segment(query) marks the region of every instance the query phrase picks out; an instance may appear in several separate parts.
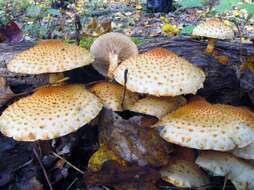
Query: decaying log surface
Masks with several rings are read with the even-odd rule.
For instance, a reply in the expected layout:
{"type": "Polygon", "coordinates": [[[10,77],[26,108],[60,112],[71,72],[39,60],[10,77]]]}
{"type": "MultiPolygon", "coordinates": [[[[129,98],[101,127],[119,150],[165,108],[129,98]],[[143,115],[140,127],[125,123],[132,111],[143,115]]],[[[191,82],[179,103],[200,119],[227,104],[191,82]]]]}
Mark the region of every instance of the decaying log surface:
{"type": "MultiPolygon", "coordinates": [[[[229,64],[225,65],[220,64],[214,57],[203,52],[207,43],[206,41],[195,40],[189,37],[176,37],[172,38],[162,37],[157,37],[155,38],[151,38],[143,39],[144,44],[139,47],[140,52],[143,52],[155,47],[162,47],[171,50],[184,57],[194,64],[202,68],[206,73],[207,78],[205,84],[205,88],[200,90],[199,94],[205,97],[212,102],[228,103],[236,105],[243,105],[247,103],[249,98],[250,98],[254,104],[254,74],[247,70],[240,74],[240,62],[245,59],[246,56],[250,55],[254,55],[254,46],[251,44],[242,44],[242,46],[238,43],[223,41],[217,41],[216,50],[221,54],[228,56],[230,60],[229,64]],[[242,53],[240,55],[240,49],[242,49],[242,53]]],[[[6,68],[6,64],[18,53],[34,45],[32,42],[23,42],[16,44],[6,44],[4,43],[0,44],[0,76],[5,77],[11,87],[17,88],[17,91],[22,91],[22,88],[34,88],[47,83],[48,79],[47,75],[20,75],[9,72],[6,68]]],[[[76,72],[74,77],[79,78],[79,82],[84,80],[89,82],[103,78],[93,74],[95,73],[90,69],[80,78],[76,72]]]]}
{"type": "Polygon", "coordinates": [[[48,75],[26,75],[13,73],[8,71],[6,67],[6,64],[18,53],[33,46],[35,44],[31,42],[21,42],[19,43],[14,44],[4,43],[0,43],[0,76],[6,78],[7,81],[10,86],[15,90],[20,91],[27,90],[27,88],[34,88],[48,83],[48,75]]]}

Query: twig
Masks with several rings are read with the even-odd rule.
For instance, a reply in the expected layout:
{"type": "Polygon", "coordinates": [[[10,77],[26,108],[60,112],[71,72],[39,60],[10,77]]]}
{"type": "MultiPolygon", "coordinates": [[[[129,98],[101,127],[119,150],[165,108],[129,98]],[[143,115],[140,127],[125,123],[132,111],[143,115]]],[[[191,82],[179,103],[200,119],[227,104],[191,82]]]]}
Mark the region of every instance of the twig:
{"type": "Polygon", "coordinates": [[[79,178],[75,178],[71,183],[66,189],[67,190],[69,190],[78,179],[79,178]]]}
{"type": "Polygon", "coordinates": [[[127,68],[124,72],[124,84],[123,95],[121,104],[122,108],[124,107],[124,103],[126,94],[126,87],[128,76],[128,70],[127,68]]]}
{"type": "Polygon", "coordinates": [[[80,18],[78,14],[75,14],[75,32],[76,44],[79,45],[80,41],[80,31],[82,30],[82,26],[80,20],[80,18]]]}
{"type": "Polygon", "coordinates": [[[228,179],[228,174],[226,174],[225,177],[222,190],[225,190],[228,179]]]}
{"type": "Polygon", "coordinates": [[[72,164],[71,163],[61,156],[54,152],[52,152],[53,155],[58,158],[64,161],[73,168],[79,172],[79,173],[84,174],[84,172],[72,164]]]}
{"type": "Polygon", "coordinates": [[[18,166],[18,167],[13,170],[16,171],[17,171],[26,166],[30,164],[30,162],[31,164],[33,160],[31,160],[33,159],[29,160],[21,165],[22,166],[18,166]]]}
{"type": "Polygon", "coordinates": [[[33,152],[41,167],[44,175],[48,184],[48,185],[50,189],[51,190],[53,190],[53,188],[47,174],[45,167],[43,165],[43,163],[42,163],[40,158],[37,152],[35,146],[33,149],[33,152]]]}

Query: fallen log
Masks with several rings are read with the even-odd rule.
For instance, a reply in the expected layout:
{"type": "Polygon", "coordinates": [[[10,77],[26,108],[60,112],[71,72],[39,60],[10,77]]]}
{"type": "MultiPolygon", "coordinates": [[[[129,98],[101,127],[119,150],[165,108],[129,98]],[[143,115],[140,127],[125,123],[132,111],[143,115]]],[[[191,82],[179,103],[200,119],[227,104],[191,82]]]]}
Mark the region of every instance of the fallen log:
{"type": "MultiPolygon", "coordinates": [[[[164,37],[157,37],[155,38],[150,38],[142,39],[143,43],[139,48],[140,52],[143,52],[155,47],[161,47],[166,48],[184,57],[192,63],[200,67],[205,71],[207,78],[205,82],[205,87],[198,92],[198,93],[212,102],[225,103],[236,105],[249,105],[250,101],[254,104],[254,74],[248,70],[244,70],[241,74],[240,69],[241,62],[248,56],[254,55],[254,46],[251,44],[241,44],[233,42],[223,41],[217,41],[216,50],[221,54],[229,57],[229,63],[225,65],[221,64],[212,56],[203,52],[207,44],[205,41],[197,40],[187,37],[176,37],[172,38],[164,37]]],[[[30,88],[36,88],[47,83],[48,83],[48,75],[22,75],[9,72],[6,68],[6,64],[18,53],[34,45],[32,42],[21,42],[17,44],[12,44],[4,43],[0,44],[0,77],[4,77],[14,92],[16,91],[21,92],[30,88]]],[[[103,79],[103,77],[99,76],[91,67],[88,69],[77,69],[78,72],[72,71],[68,73],[72,76],[80,82],[90,82],[103,79]]]]}

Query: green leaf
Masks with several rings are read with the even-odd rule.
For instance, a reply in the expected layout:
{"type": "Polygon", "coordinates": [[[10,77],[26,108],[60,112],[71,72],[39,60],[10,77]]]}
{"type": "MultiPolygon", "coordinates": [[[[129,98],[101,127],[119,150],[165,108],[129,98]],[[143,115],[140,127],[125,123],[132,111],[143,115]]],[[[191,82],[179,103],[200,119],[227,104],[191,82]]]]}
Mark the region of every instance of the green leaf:
{"type": "Polygon", "coordinates": [[[217,13],[224,13],[224,12],[232,10],[234,6],[235,6],[241,1],[239,0],[220,0],[218,5],[214,7],[214,11],[217,13]]]}
{"type": "Polygon", "coordinates": [[[81,39],[80,43],[80,47],[88,49],[90,49],[90,48],[93,43],[95,39],[93,38],[85,38],[81,39]]]}
{"type": "Polygon", "coordinates": [[[61,16],[61,14],[59,10],[58,9],[50,8],[48,9],[47,10],[48,14],[50,14],[54,16],[61,16]]]}
{"type": "Polygon", "coordinates": [[[205,2],[205,0],[180,0],[178,3],[179,6],[183,9],[193,8],[196,7],[200,7],[204,6],[205,2]]]}
{"type": "Polygon", "coordinates": [[[138,46],[145,44],[143,43],[145,42],[141,39],[137,37],[131,37],[131,40],[138,46]]]}
{"type": "Polygon", "coordinates": [[[29,6],[26,10],[26,14],[31,17],[38,17],[40,15],[41,11],[40,7],[39,7],[35,5],[33,5],[29,6]]]}
{"type": "Polygon", "coordinates": [[[183,27],[181,31],[181,34],[191,34],[194,28],[194,26],[192,25],[188,25],[184,27],[183,27]]]}

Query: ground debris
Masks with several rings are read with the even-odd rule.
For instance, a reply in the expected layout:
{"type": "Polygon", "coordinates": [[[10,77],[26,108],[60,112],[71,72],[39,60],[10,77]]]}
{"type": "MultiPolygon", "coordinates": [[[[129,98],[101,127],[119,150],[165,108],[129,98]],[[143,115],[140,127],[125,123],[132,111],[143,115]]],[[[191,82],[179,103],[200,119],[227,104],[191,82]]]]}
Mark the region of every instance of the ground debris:
{"type": "Polygon", "coordinates": [[[103,165],[101,170],[97,172],[87,172],[84,176],[85,181],[87,186],[90,187],[98,185],[105,185],[113,187],[117,189],[125,190],[123,189],[129,190],[133,189],[138,190],[153,190],[157,189],[155,186],[156,181],[160,179],[160,174],[155,170],[148,167],[142,167],[134,165],[130,166],[123,166],[119,165],[116,161],[108,161],[103,164],[103,165]]]}

